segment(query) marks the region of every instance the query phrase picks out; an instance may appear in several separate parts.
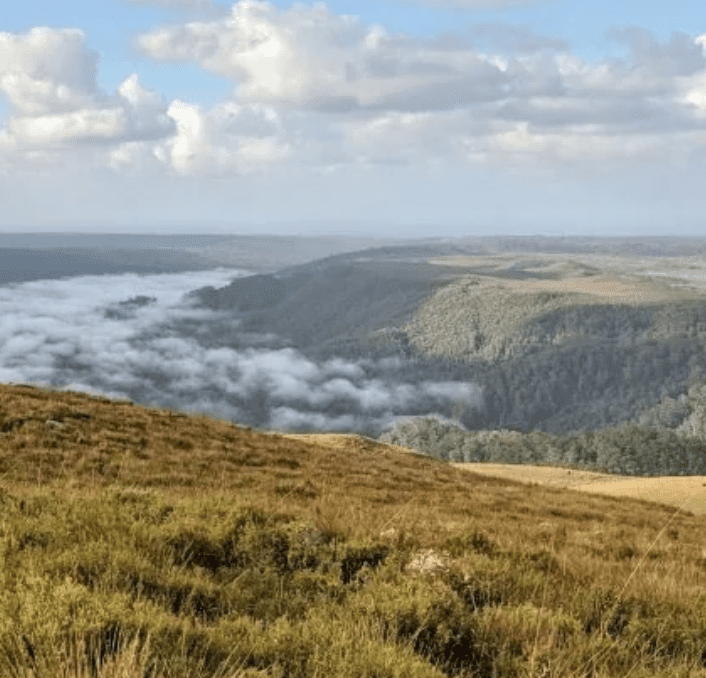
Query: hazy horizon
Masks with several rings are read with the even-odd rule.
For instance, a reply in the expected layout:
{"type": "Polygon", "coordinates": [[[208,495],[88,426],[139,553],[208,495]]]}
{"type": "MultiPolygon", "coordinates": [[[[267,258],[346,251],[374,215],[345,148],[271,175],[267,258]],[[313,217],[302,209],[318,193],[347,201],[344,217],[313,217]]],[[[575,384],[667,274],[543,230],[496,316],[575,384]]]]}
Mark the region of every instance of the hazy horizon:
{"type": "MultiPolygon", "coordinates": [[[[385,234],[379,232],[380,225],[375,223],[344,226],[339,222],[322,222],[311,222],[309,229],[299,224],[276,223],[239,225],[231,227],[225,224],[206,224],[201,227],[205,230],[196,230],[193,225],[137,225],[96,224],[91,227],[67,229],[60,226],[28,227],[22,230],[19,226],[0,228],[0,247],[33,246],[31,238],[36,238],[39,244],[53,239],[56,247],[69,247],[80,246],[62,239],[98,238],[112,236],[142,239],[158,238],[194,239],[193,247],[199,247],[199,240],[211,238],[224,239],[243,237],[276,238],[330,239],[334,240],[359,239],[372,242],[390,243],[418,242],[442,240],[449,241],[471,239],[496,239],[531,238],[544,239],[636,241],[671,240],[706,241],[706,231],[696,226],[687,231],[676,233],[669,229],[653,231],[648,234],[632,232],[625,228],[608,227],[596,232],[574,232],[565,228],[508,228],[464,229],[458,228],[454,231],[439,227],[420,230],[418,226],[395,226],[392,232],[385,234]]],[[[164,242],[163,248],[169,249],[182,247],[164,242]]],[[[141,245],[151,249],[148,239],[141,245]]],[[[48,247],[45,243],[36,247],[48,247]]],[[[116,243],[115,247],[124,246],[116,243]]]]}

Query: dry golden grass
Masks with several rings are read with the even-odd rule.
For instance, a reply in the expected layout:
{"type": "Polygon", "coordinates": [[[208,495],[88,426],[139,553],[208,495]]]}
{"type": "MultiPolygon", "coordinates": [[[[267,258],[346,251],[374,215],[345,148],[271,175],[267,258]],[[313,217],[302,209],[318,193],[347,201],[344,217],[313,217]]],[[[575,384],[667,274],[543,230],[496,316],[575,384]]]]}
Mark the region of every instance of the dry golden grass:
{"type": "Polygon", "coordinates": [[[326,433],[283,433],[281,437],[319,445],[331,449],[345,449],[349,451],[352,449],[356,450],[365,448],[366,444],[370,449],[387,450],[393,452],[421,455],[418,451],[402,446],[379,442],[364,438],[354,434],[326,433]]]}
{"type": "Polygon", "coordinates": [[[315,439],[267,434],[226,423],[82,395],[21,386],[0,386],[0,555],[0,675],[32,677],[202,678],[215,676],[315,678],[562,677],[706,676],[706,518],[663,505],[493,478],[357,437],[325,436],[315,439]],[[435,564],[426,574],[418,569],[419,562],[435,564]]]}
{"type": "Polygon", "coordinates": [[[559,467],[493,463],[489,462],[465,463],[451,462],[452,466],[463,470],[490,476],[531,484],[539,484],[558,488],[579,489],[588,484],[601,482],[610,483],[632,477],[608,474],[584,470],[568,469],[559,467]]]}
{"type": "Polygon", "coordinates": [[[506,272],[511,269],[520,269],[554,278],[583,280],[600,274],[616,278],[635,277],[642,283],[653,283],[669,289],[672,293],[691,298],[706,292],[706,264],[702,257],[639,257],[598,254],[582,254],[562,255],[543,253],[508,252],[501,255],[440,257],[429,259],[428,263],[432,265],[483,270],[485,275],[492,276],[495,270],[501,279],[507,279],[506,272]]]}
{"type": "MultiPolygon", "coordinates": [[[[500,287],[520,293],[549,292],[577,295],[588,295],[586,302],[592,303],[603,300],[609,303],[621,302],[639,304],[646,304],[680,300],[702,298],[705,291],[699,283],[700,277],[690,281],[674,279],[677,274],[670,269],[668,278],[647,274],[649,266],[636,267],[634,261],[624,259],[614,271],[609,270],[599,273],[591,266],[599,263],[590,259],[584,263],[566,259],[555,261],[556,256],[537,255],[538,266],[526,266],[527,258],[515,255],[499,257],[465,257],[457,256],[431,259],[427,262],[435,265],[486,269],[483,278],[479,280],[479,291],[485,287],[500,287]],[[506,272],[514,267],[547,276],[546,279],[514,279],[506,277],[506,272]]],[[[604,262],[600,262],[602,269],[611,268],[604,262]]],[[[576,303],[581,303],[581,298],[574,296],[576,303]]]]}
{"type": "Polygon", "coordinates": [[[611,496],[633,498],[675,506],[695,514],[706,514],[706,476],[666,477],[640,477],[620,476],[587,471],[553,467],[486,463],[452,463],[454,467],[499,478],[503,478],[530,484],[537,484],[611,496]]]}
{"type": "Polygon", "coordinates": [[[394,470],[423,482],[430,466],[448,476],[452,471],[420,454],[400,455],[394,447],[352,436],[346,445],[313,444],[304,437],[263,433],[198,415],[191,416],[166,410],[142,408],[131,403],[71,393],[58,393],[32,386],[3,386],[0,390],[0,479],[5,483],[26,483],[39,486],[60,482],[79,487],[104,487],[113,485],[203,491],[235,491],[244,487],[270,491],[286,480],[314,483],[324,491],[348,491],[350,483],[383,492],[383,484],[377,481],[394,470]],[[353,474],[342,473],[341,469],[352,464],[350,452],[356,453],[353,474]]]}
{"type": "Polygon", "coordinates": [[[623,278],[613,275],[601,275],[593,277],[565,278],[560,280],[536,280],[510,281],[506,283],[509,288],[519,292],[555,292],[588,295],[606,300],[633,303],[655,303],[684,298],[686,293],[674,289],[654,279],[623,278]]]}

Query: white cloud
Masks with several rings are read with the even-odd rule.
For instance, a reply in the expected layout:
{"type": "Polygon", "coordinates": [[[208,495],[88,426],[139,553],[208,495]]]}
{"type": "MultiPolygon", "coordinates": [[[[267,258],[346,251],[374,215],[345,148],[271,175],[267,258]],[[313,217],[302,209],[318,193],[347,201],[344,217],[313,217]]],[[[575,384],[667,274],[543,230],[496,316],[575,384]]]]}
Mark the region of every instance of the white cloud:
{"type": "Polygon", "coordinates": [[[12,106],[20,113],[27,115],[40,115],[50,111],[57,112],[71,112],[90,102],[90,95],[86,92],[74,89],[68,85],[44,79],[40,80],[27,73],[12,71],[7,70],[0,78],[0,85],[12,106]]]}
{"type": "MultiPolygon", "coordinates": [[[[14,75],[24,78],[28,91],[30,105],[38,104],[31,90],[31,84],[35,84],[40,94],[47,94],[41,86],[54,83],[65,88],[65,93],[90,94],[95,90],[95,77],[98,57],[97,52],[85,49],[83,32],[76,29],[66,29],[34,28],[24,34],[0,33],[0,73],[3,78],[14,75]]],[[[16,99],[12,102],[21,108],[24,102],[16,99]]],[[[55,102],[49,101],[45,106],[52,107],[55,102]]]]}
{"type": "MultiPolygon", "coordinates": [[[[390,34],[378,25],[365,25],[353,17],[335,15],[322,5],[281,10],[268,3],[245,0],[234,5],[228,18],[160,28],[139,38],[138,46],[155,59],[194,61],[204,69],[233,81],[240,113],[229,119],[224,106],[209,117],[212,130],[238,126],[253,133],[242,112],[267,107],[273,131],[261,157],[276,163],[295,160],[314,165],[327,161],[331,167],[355,163],[423,163],[455,160],[513,162],[513,158],[534,157],[544,161],[593,161],[600,157],[632,159],[646,152],[656,159],[680,153],[689,144],[675,143],[671,135],[691,134],[702,119],[704,63],[702,42],[677,33],[666,44],[659,44],[646,32],[632,29],[614,33],[616,39],[629,43],[631,58],[590,64],[571,54],[563,40],[537,35],[527,28],[488,24],[477,29],[500,51],[488,55],[471,46],[470,37],[422,39],[390,34]],[[311,130],[291,127],[292,113],[317,114],[328,130],[324,138],[310,139],[311,130]]],[[[223,134],[207,165],[231,155],[223,134]]],[[[186,156],[201,142],[185,134],[180,147],[186,156]]],[[[689,140],[700,143],[698,133],[689,140]]]]}
{"type": "Polygon", "coordinates": [[[135,44],[147,55],[159,60],[194,61],[203,69],[235,82],[238,102],[274,105],[282,109],[306,109],[338,114],[383,110],[416,111],[461,108],[483,101],[504,98],[510,83],[494,57],[489,57],[471,48],[465,41],[429,40],[390,35],[380,26],[362,24],[356,17],[332,14],[324,5],[300,6],[281,11],[267,2],[245,0],[233,5],[231,15],[221,20],[162,27],[139,37],[135,44]]]}
{"type": "Polygon", "coordinates": [[[253,417],[252,408],[257,406],[261,424],[273,428],[351,428],[359,430],[385,423],[389,417],[426,409],[428,405],[444,409],[460,403],[467,407],[477,402],[475,386],[453,382],[406,384],[390,361],[356,363],[339,357],[319,364],[290,348],[276,349],[256,347],[203,346],[190,334],[179,331],[179,320],[198,321],[203,328],[218,314],[182,304],[184,293],[205,285],[223,286],[240,272],[222,269],[195,273],[152,275],[91,276],[60,280],[46,280],[0,287],[0,381],[32,382],[128,397],[140,402],[236,418],[253,417]],[[155,302],[129,310],[119,303],[139,295],[154,297],[155,302]],[[120,314],[106,314],[106,309],[121,308],[120,314]]]}
{"type": "Polygon", "coordinates": [[[95,80],[98,54],[86,47],[84,33],[75,29],[35,28],[24,34],[0,33],[0,89],[7,97],[11,106],[10,116],[0,134],[0,147],[5,153],[28,157],[37,148],[69,148],[88,143],[120,144],[135,140],[161,138],[174,132],[174,122],[166,116],[166,106],[157,94],[143,88],[135,74],[125,80],[115,96],[109,97],[98,90],[95,80]]]}
{"type": "Polygon", "coordinates": [[[102,93],[96,87],[97,54],[87,48],[82,31],[39,28],[24,34],[0,33],[0,88],[12,106],[0,136],[0,149],[6,170],[20,163],[62,167],[67,161],[108,165],[117,173],[146,167],[180,175],[224,176],[283,171],[295,174],[324,173],[348,167],[409,165],[418,168],[469,163],[514,167],[534,163],[609,170],[616,163],[646,160],[684,162],[704,151],[700,127],[706,114],[706,38],[676,33],[664,44],[640,29],[617,30],[612,37],[628,45],[629,57],[590,63],[570,53],[567,44],[557,37],[536,35],[528,27],[481,23],[465,31],[426,39],[396,34],[352,16],[336,14],[322,4],[293,6],[284,10],[264,1],[242,0],[220,15],[218,5],[198,0],[146,0],[174,10],[212,11],[208,18],[161,26],[135,39],[140,51],[155,60],[191,62],[233,84],[231,95],[211,108],[198,106],[185,94],[170,102],[143,86],[136,73],[128,76],[113,95],[102,93]],[[484,49],[473,45],[474,35],[482,34],[484,49]]]}
{"type": "Polygon", "coordinates": [[[143,52],[155,58],[169,60],[194,60],[203,68],[221,76],[237,80],[239,84],[239,100],[250,103],[273,102],[299,104],[306,98],[315,97],[320,85],[336,85],[340,56],[348,46],[350,30],[361,30],[353,18],[333,16],[324,6],[293,8],[282,13],[267,2],[244,0],[232,6],[231,15],[222,20],[210,22],[194,22],[181,26],[163,27],[140,37],[136,43],[143,52]],[[344,42],[336,49],[329,38],[341,38],[344,42]],[[337,53],[339,58],[328,59],[337,53]]]}
{"type": "Polygon", "coordinates": [[[634,69],[646,69],[654,76],[672,76],[689,75],[703,70],[706,65],[706,58],[699,40],[680,32],[673,32],[668,43],[663,45],[657,42],[649,32],[636,26],[612,31],[611,35],[617,40],[628,44],[631,52],[631,61],[634,69]]]}
{"type": "Polygon", "coordinates": [[[16,141],[26,144],[49,144],[83,140],[114,139],[123,135],[126,127],[126,121],[122,110],[117,109],[91,110],[76,111],[59,115],[44,115],[31,118],[12,118],[7,125],[6,132],[8,136],[16,141]]]}
{"type": "Polygon", "coordinates": [[[224,174],[233,173],[249,173],[269,164],[281,162],[291,155],[291,146],[286,140],[278,115],[270,108],[258,106],[244,107],[227,102],[206,112],[199,107],[176,99],[169,108],[166,114],[176,122],[177,133],[157,148],[157,156],[169,164],[172,169],[181,174],[199,172],[224,174]]]}
{"type": "Polygon", "coordinates": [[[177,134],[171,145],[171,164],[177,171],[186,171],[202,163],[202,160],[211,147],[206,120],[197,107],[191,106],[178,100],[172,103],[168,110],[168,115],[175,120],[177,128],[177,134]]]}
{"type": "Polygon", "coordinates": [[[703,118],[706,114],[706,72],[704,72],[683,80],[681,84],[683,100],[683,104],[692,106],[696,109],[695,113],[698,118],[703,118]]]}

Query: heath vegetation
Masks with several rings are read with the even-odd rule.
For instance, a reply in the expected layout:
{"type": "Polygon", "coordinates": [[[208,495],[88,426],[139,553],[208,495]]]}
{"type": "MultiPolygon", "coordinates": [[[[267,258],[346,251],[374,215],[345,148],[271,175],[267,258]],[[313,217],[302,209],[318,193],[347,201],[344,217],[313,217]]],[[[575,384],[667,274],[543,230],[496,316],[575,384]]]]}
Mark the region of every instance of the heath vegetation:
{"type": "Polygon", "coordinates": [[[77,394],[23,386],[1,386],[0,391],[0,551],[3,561],[0,591],[0,675],[21,678],[58,677],[182,678],[223,677],[518,677],[706,676],[706,518],[662,505],[520,484],[464,472],[442,461],[355,436],[340,445],[269,434],[210,419],[77,394]]]}

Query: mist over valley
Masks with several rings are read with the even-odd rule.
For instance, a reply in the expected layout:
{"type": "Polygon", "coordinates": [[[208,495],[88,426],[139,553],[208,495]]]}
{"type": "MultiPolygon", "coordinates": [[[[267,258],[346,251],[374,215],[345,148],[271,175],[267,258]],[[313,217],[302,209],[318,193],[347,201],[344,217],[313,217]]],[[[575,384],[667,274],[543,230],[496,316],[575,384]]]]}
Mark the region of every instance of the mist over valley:
{"type": "MultiPolygon", "coordinates": [[[[0,286],[0,310],[4,318],[0,331],[0,380],[8,382],[45,384],[55,388],[93,392],[183,411],[203,412],[229,420],[270,429],[345,430],[377,434],[397,417],[449,411],[459,402],[478,403],[479,391],[472,383],[438,377],[428,370],[420,376],[403,367],[404,357],[391,353],[377,357],[317,356],[310,343],[303,342],[299,331],[288,337],[281,321],[275,328],[256,327],[246,313],[216,310],[195,303],[194,290],[226,288],[231,281],[257,281],[262,274],[219,266],[208,270],[175,273],[82,275],[0,286]]],[[[329,308],[314,308],[325,319],[339,313],[334,304],[329,308]]],[[[36,261],[42,262],[52,250],[42,249],[36,261]]],[[[250,266],[262,264],[251,256],[250,266]]]]}
{"type": "MultiPolygon", "coordinates": [[[[698,439],[704,435],[704,394],[706,317],[702,264],[696,254],[704,243],[648,239],[640,242],[603,239],[492,238],[422,241],[350,251],[351,242],[313,241],[311,251],[328,250],[328,256],[301,262],[307,240],[268,238],[269,246],[260,251],[261,239],[201,237],[153,240],[149,251],[142,235],[138,259],[149,262],[153,250],[156,272],[128,272],[69,276],[6,284],[0,288],[0,380],[100,393],[182,411],[200,412],[265,430],[353,432],[378,437],[457,461],[545,461],[547,442],[536,443],[545,451],[519,451],[506,443],[514,435],[580,436],[610,428],[630,426],[698,439]],[[184,265],[184,246],[200,267],[206,266],[205,249],[221,248],[220,259],[199,270],[163,273],[163,267],[184,265]],[[503,430],[503,449],[477,441],[488,430],[503,430]],[[247,270],[222,266],[236,248],[247,270]],[[282,264],[293,241],[291,264],[272,269],[274,251],[282,264]]],[[[595,451],[569,454],[566,440],[554,452],[555,462],[602,465],[595,451]]],[[[102,262],[130,250],[103,242],[102,262]]],[[[36,262],[46,261],[51,248],[35,248],[36,262]]],[[[80,249],[56,250],[66,257],[80,249]]]]}

